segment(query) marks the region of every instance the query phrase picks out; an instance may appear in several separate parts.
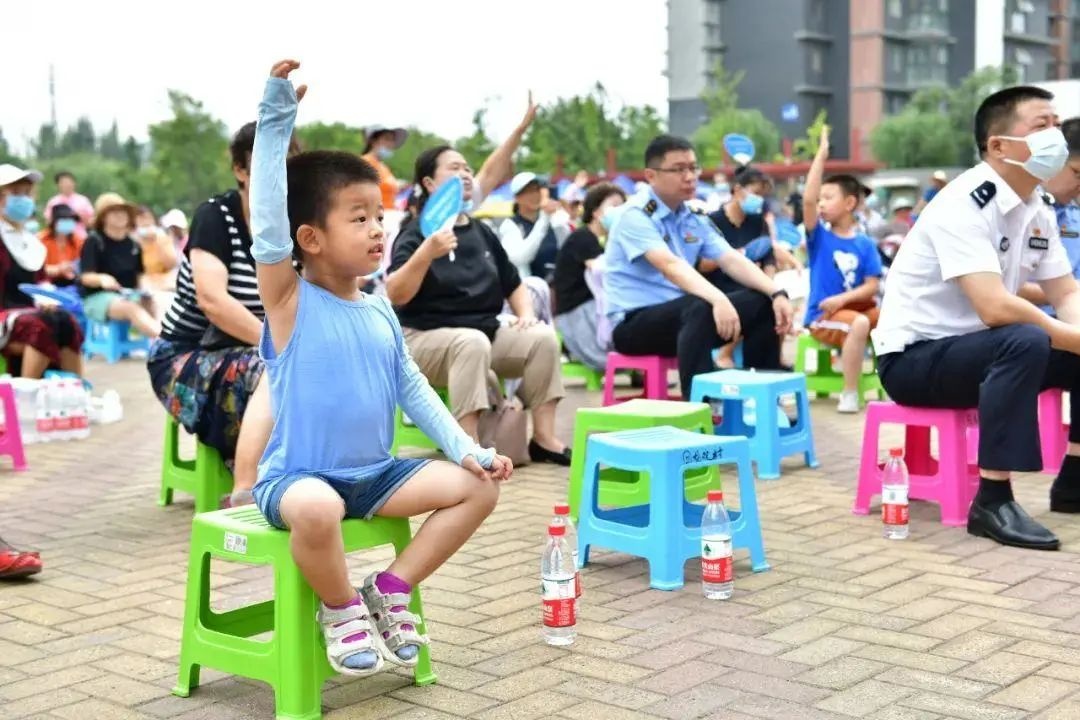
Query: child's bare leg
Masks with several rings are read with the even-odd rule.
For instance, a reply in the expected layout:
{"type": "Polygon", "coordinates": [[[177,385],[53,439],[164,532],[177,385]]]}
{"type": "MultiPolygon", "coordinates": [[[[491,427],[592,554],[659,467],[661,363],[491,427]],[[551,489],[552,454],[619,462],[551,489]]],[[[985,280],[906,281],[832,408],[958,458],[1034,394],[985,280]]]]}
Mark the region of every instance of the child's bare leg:
{"type": "Polygon", "coordinates": [[[285,492],[280,503],[280,516],[290,530],[290,550],[300,571],[321,601],[319,620],[326,639],[328,658],[337,671],[361,675],[371,674],[381,669],[382,663],[372,644],[367,613],[359,596],[349,579],[340,524],[345,514],[345,505],[341,498],[329,485],[315,478],[304,478],[291,485],[285,492]]]}
{"type": "Polygon", "coordinates": [[[734,350],[738,341],[734,341],[722,346],[717,353],[716,362],[716,366],[720,369],[735,369],[734,350]]]}
{"type": "Polygon", "coordinates": [[[385,572],[371,575],[364,583],[363,592],[381,638],[384,659],[399,665],[415,666],[419,645],[428,641],[417,633],[406,607],[412,586],[424,580],[458,550],[495,508],[499,495],[498,482],[479,478],[455,464],[437,461],[420,468],[377,512],[382,516],[407,518],[433,511],[412,540],[385,572]]]}
{"type": "Polygon", "coordinates": [[[844,390],[838,408],[841,412],[858,412],[861,401],[858,391],[859,381],[862,371],[862,366],[870,330],[870,321],[864,314],[857,314],[851,321],[849,330],[841,348],[841,363],[844,381],[844,390]]]}

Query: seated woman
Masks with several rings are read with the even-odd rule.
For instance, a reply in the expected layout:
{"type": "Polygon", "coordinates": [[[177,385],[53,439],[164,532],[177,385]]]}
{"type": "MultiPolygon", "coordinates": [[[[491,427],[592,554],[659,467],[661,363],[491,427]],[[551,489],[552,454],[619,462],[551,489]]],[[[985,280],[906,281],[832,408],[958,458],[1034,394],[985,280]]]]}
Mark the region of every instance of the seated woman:
{"type": "MultiPolygon", "coordinates": [[[[480,412],[489,406],[487,378],[490,369],[503,378],[523,378],[519,393],[534,420],[534,438],[528,445],[532,460],[570,465],[570,452],[554,433],[556,403],[564,396],[558,343],[552,327],[537,323],[530,295],[494,230],[462,213],[453,229],[424,238],[416,220],[403,229],[394,245],[386,288],[389,299],[397,307],[409,349],[427,379],[434,385],[448,388],[452,412],[466,432],[476,439],[480,412]],[[517,318],[511,325],[499,321],[505,300],[517,318]]],[[[464,157],[447,145],[425,151],[417,158],[415,175],[420,213],[431,194],[449,178],[457,174],[464,182],[466,204],[472,200],[474,177],[464,157]]]]}
{"type": "Polygon", "coordinates": [[[248,179],[256,125],[253,121],[238,130],[230,145],[233,174],[239,186],[201,203],[192,217],[189,236],[181,257],[175,299],[163,318],[161,337],[151,346],[147,366],[154,392],[169,414],[202,442],[218,451],[228,465],[234,464],[234,490],[231,503],[251,502],[250,491],[256,480],[257,464],[268,442],[272,426],[268,389],[262,381],[264,366],[257,349],[265,313],[258,294],[249,223],[248,179]]]}
{"type": "Polygon", "coordinates": [[[38,171],[20,169],[8,163],[0,166],[0,293],[0,352],[8,362],[8,369],[11,374],[29,378],[41,378],[47,368],[59,369],[83,375],[82,352],[83,333],[76,319],[68,312],[55,308],[36,310],[33,300],[19,289],[19,284],[44,282],[46,250],[38,237],[26,228],[26,224],[33,216],[35,208],[34,191],[42,176],[38,171]]]}
{"type": "Polygon", "coordinates": [[[83,242],[77,234],[79,218],[76,212],[65,204],[56,204],[50,209],[49,226],[38,235],[46,249],[45,274],[47,281],[59,287],[74,286],[78,273],[78,266],[83,242]]]}
{"type": "Polygon", "coordinates": [[[513,177],[510,188],[514,196],[513,215],[499,226],[499,236],[508,256],[522,278],[531,277],[541,278],[545,283],[550,281],[554,272],[556,256],[559,248],[570,233],[569,217],[558,201],[550,198],[537,175],[531,172],[522,172],[513,177]]]}
{"type": "Polygon", "coordinates": [[[145,271],[142,282],[145,288],[155,293],[170,293],[175,287],[177,260],[177,250],[172,236],[157,224],[155,213],[148,207],[142,206],[137,209],[135,220],[135,237],[141,249],[145,271]]]}
{"type": "Polygon", "coordinates": [[[84,311],[88,319],[102,324],[110,320],[127,321],[146,337],[154,339],[160,335],[161,326],[153,314],[153,300],[150,294],[140,289],[140,281],[145,272],[142,248],[131,236],[137,210],[116,193],[103,193],[95,202],[95,223],[82,249],[80,264],[81,275],[79,279],[84,311]]]}
{"type": "Polygon", "coordinates": [[[608,211],[623,204],[627,197],[620,188],[610,183],[601,183],[590,189],[585,196],[583,207],[582,226],[571,234],[559,250],[556,260],[553,283],[556,327],[562,335],[564,346],[572,358],[602,372],[606,367],[607,348],[598,340],[598,318],[597,303],[585,279],[585,273],[604,252],[600,238],[607,236],[603,219],[608,211]]]}

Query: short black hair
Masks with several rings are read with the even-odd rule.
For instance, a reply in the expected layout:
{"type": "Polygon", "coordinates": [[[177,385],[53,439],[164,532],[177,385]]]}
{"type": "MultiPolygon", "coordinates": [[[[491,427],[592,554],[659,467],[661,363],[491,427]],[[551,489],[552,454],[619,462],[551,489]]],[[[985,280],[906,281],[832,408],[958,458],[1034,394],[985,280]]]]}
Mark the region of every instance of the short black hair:
{"type": "Polygon", "coordinates": [[[287,160],[287,181],[288,185],[287,206],[291,235],[294,239],[294,253],[299,255],[299,249],[295,243],[298,228],[303,224],[325,227],[326,219],[334,204],[337,193],[346,187],[359,183],[380,184],[379,172],[366,161],[350,153],[335,151],[312,151],[295,155],[287,160]]]}
{"type": "Polygon", "coordinates": [[[863,190],[864,186],[858,179],[851,175],[847,174],[834,174],[827,177],[823,180],[823,185],[827,184],[836,185],[840,190],[843,195],[853,197],[857,199],[863,197],[863,190]]]}
{"type": "Polygon", "coordinates": [[[980,154],[985,154],[990,136],[1004,132],[1014,119],[1017,106],[1021,103],[1030,100],[1053,100],[1054,94],[1036,86],[1020,85],[1003,89],[992,94],[983,100],[975,114],[974,133],[976,145],[980,154]]]}
{"type": "Polygon", "coordinates": [[[1061,130],[1066,140],[1068,147],[1070,156],[1080,156],[1080,117],[1075,117],[1062,121],[1061,130]]]}
{"type": "Polygon", "coordinates": [[[681,151],[693,151],[694,147],[686,138],[665,134],[656,137],[647,145],[644,155],[644,163],[645,167],[652,167],[655,161],[662,161],[665,155],[670,152],[681,151]]]}
{"type": "Polygon", "coordinates": [[[57,185],[60,181],[60,180],[66,177],[71,179],[72,181],[76,180],[75,176],[69,171],[64,170],[57,173],[54,178],[54,181],[57,185]]]}
{"type": "Polygon", "coordinates": [[[618,195],[625,201],[627,196],[622,189],[612,183],[599,183],[588,190],[583,203],[582,219],[582,223],[586,225],[592,222],[595,213],[599,206],[609,198],[614,195],[618,195]]]}
{"type": "MultiPolygon", "coordinates": [[[[232,167],[249,170],[251,158],[253,151],[257,126],[257,122],[253,121],[242,126],[234,135],[229,145],[232,167]]],[[[290,156],[297,154],[302,150],[294,132],[291,138],[288,152],[290,156]]]]}
{"type": "Polygon", "coordinates": [[[770,179],[766,174],[757,168],[752,166],[745,166],[736,170],[733,180],[734,184],[743,187],[757,183],[769,183],[770,179]]]}

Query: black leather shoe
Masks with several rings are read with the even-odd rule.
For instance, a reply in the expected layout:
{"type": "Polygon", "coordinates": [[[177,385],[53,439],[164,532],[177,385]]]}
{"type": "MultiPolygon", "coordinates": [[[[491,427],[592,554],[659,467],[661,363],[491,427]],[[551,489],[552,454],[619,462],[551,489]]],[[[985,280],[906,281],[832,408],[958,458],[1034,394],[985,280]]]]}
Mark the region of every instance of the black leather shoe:
{"type": "Polygon", "coordinates": [[[559,452],[549,450],[541,446],[534,440],[530,440],[528,447],[530,459],[534,462],[545,462],[567,467],[571,465],[571,451],[568,447],[559,452]]]}
{"type": "Polygon", "coordinates": [[[1028,549],[1045,550],[1059,550],[1060,542],[1054,534],[1030,517],[1014,499],[994,506],[985,506],[974,502],[969,510],[968,533],[976,536],[987,537],[1001,544],[1028,549]]]}
{"type": "Polygon", "coordinates": [[[1053,484],[1050,490],[1050,510],[1054,512],[1067,513],[1075,514],[1080,512],[1080,493],[1074,484],[1070,487],[1066,488],[1059,478],[1053,484]]]}

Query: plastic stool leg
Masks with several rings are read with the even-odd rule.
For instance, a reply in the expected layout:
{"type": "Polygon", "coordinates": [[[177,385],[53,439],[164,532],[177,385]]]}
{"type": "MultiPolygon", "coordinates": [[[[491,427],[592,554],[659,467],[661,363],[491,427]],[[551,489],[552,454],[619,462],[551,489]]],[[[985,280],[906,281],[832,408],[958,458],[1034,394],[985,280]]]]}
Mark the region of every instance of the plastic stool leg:
{"type": "Polygon", "coordinates": [[[751,444],[756,450],[756,458],[758,465],[758,478],[763,479],[778,479],[781,474],[781,463],[779,441],[778,416],[778,406],[775,398],[766,390],[765,392],[754,393],[756,421],[755,432],[751,444]]]}
{"type": "Polygon", "coordinates": [[[867,407],[864,429],[860,465],[856,495],[852,510],[856,514],[865,515],[869,513],[870,502],[873,496],[879,494],[881,490],[878,462],[880,423],[880,413],[877,406],[872,404],[867,407]]]}
{"type": "Polygon", "coordinates": [[[752,466],[749,456],[740,454],[737,458],[736,468],[739,486],[740,518],[741,531],[739,544],[747,547],[751,560],[751,567],[754,572],[761,572],[769,570],[770,566],[766,558],[752,466]]]}
{"type": "Polygon", "coordinates": [[[321,717],[321,694],[322,680],[320,676],[325,651],[316,622],[317,601],[313,591],[304,580],[294,561],[290,558],[279,558],[275,564],[275,603],[280,604],[275,609],[274,639],[277,644],[278,663],[277,676],[274,681],[276,716],[279,720],[316,720],[321,717]]]}
{"type": "Polygon", "coordinates": [[[803,424],[808,444],[807,448],[804,452],[804,460],[807,466],[811,468],[817,468],[820,464],[816,455],[816,446],[814,439],[811,415],[808,394],[808,390],[803,389],[796,393],[799,417],[799,421],[803,424]]]}
{"type": "Polygon", "coordinates": [[[194,653],[193,644],[198,642],[198,633],[204,617],[209,613],[210,577],[210,556],[199,544],[201,539],[193,531],[189,564],[185,611],[183,625],[177,684],[171,692],[180,697],[189,697],[191,689],[198,687],[200,679],[200,665],[191,660],[194,653]]]}
{"type": "Polygon", "coordinates": [[[967,496],[968,477],[967,468],[967,426],[962,414],[955,414],[950,419],[938,426],[939,437],[938,498],[942,524],[950,526],[964,526],[967,522],[968,507],[967,496]]]}
{"type": "Polygon", "coordinates": [[[682,588],[685,582],[684,563],[681,539],[684,534],[683,507],[684,485],[684,468],[681,460],[673,460],[665,466],[654,466],[648,469],[650,480],[649,532],[651,550],[648,559],[650,574],[650,587],[660,590],[676,590],[682,588]]]}
{"type": "Polygon", "coordinates": [[[3,399],[5,423],[5,430],[3,436],[4,451],[12,457],[14,471],[25,471],[27,467],[24,445],[22,439],[13,389],[9,385],[4,388],[3,399]]]}
{"type": "Polygon", "coordinates": [[[614,386],[616,365],[609,355],[608,362],[605,370],[603,399],[602,404],[606,407],[615,404],[614,386]]]}

